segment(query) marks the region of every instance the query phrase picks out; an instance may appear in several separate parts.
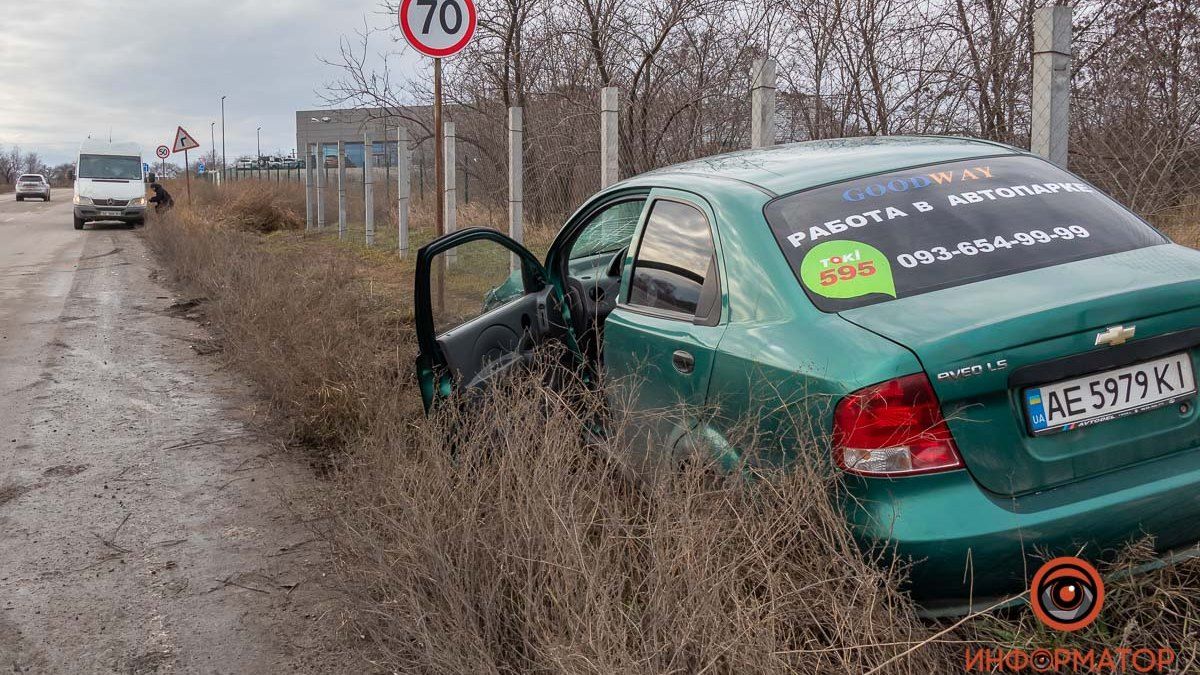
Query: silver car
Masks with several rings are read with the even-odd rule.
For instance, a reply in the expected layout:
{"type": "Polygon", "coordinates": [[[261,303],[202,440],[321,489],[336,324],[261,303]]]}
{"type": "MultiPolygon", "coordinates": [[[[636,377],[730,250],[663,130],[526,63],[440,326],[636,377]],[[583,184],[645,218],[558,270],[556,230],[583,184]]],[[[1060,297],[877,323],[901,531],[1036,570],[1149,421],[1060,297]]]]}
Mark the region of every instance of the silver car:
{"type": "Polygon", "coordinates": [[[22,174],[18,180],[15,191],[16,201],[22,201],[26,198],[40,198],[44,201],[49,202],[51,198],[51,189],[48,181],[42,174],[22,174]]]}

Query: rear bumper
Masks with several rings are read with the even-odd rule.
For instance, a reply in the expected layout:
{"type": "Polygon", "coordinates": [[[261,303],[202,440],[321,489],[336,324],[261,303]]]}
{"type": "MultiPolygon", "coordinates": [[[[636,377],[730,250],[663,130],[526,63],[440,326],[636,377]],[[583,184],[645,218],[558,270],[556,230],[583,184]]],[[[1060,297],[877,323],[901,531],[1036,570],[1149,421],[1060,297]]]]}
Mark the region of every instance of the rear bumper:
{"type": "Polygon", "coordinates": [[[1079,554],[1092,560],[1112,558],[1127,542],[1153,535],[1156,549],[1163,554],[1189,550],[1200,540],[1200,449],[1194,449],[1033,495],[1006,499],[983,491],[966,470],[899,480],[870,479],[856,482],[853,491],[858,500],[844,507],[860,540],[866,545],[883,545],[915,563],[910,576],[913,596],[932,614],[949,607],[958,613],[986,608],[999,598],[1024,592],[1035,571],[1048,556],[1079,554]]]}
{"type": "Polygon", "coordinates": [[[51,190],[47,189],[45,190],[33,190],[35,191],[20,190],[15,192],[15,196],[24,198],[29,197],[43,198],[49,196],[51,190]]]}
{"type": "Polygon", "coordinates": [[[73,208],[75,217],[85,221],[111,221],[134,222],[144,220],[146,210],[145,206],[131,207],[99,207],[87,205],[78,205],[73,208]]]}

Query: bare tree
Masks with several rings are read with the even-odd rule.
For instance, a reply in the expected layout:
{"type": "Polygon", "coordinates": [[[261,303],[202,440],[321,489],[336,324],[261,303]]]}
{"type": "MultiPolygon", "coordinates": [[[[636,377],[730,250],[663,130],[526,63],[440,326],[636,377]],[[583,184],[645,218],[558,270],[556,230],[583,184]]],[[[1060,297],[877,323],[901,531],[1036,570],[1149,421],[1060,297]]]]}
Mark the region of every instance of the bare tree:
{"type": "Polygon", "coordinates": [[[13,145],[8,152],[0,152],[0,182],[10,185],[15,182],[22,170],[22,154],[19,147],[13,145]]]}
{"type": "MultiPolygon", "coordinates": [[[[457,123],[461,170],[471,182],[473,196],[502,203],[505,191],[506,107],[525,107],[526,209],[533,219],[558,219],[599,185],[597,100],[600,87],[617,86],[622,94],[620,157],[623,176],[749,144],[748,74],[753,59],[769,56],[780,62],[780,139],[800,140],[869,134],[967,134],[1024,146],[1029,138],[1033,13],[1048,0],[677,0],[504,0],[481,6],[477,39],[460,55],[445,62],[446,115],[457,123]]],[[[1200,44],[1193,0],[1079,0],[1076,7],[1072,166],[1148,214],[1173,206],[1189,193],[1200,192],[1200,44]]],[[[364,28],[343,42],[335,64],[340,74],[324,93],[329,105],[367,109],[410,127],[419,163],[429,154],[431,84],[427,75],[398,78],[390,65],[409,48],[391,25],[398,1],[386,0],[379,7],[388,24],[364,28]]]]}

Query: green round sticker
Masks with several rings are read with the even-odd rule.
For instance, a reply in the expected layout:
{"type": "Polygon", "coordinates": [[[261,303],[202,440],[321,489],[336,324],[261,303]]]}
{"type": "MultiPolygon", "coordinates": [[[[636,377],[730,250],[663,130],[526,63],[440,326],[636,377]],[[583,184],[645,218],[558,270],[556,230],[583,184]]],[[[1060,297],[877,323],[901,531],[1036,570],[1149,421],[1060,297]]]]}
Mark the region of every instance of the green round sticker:
{"type": "Polygon", "coordinates": [[[841,240],[821,243],[808,252],[801,263],[800,272],[801,280],[808,289],[817,294],[828,298],[839,299],[855,298],[875,293],[880,293],[896,297],[895,285],[890,262],[884,254],[874,247],[860,242],[841,240]]]}

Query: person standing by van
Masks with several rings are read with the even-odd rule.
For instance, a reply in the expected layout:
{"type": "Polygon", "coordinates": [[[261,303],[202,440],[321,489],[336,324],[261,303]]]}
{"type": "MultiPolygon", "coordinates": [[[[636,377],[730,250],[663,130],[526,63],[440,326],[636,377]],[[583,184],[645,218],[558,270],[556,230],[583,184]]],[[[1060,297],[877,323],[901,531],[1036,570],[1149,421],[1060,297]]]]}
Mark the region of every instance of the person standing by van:
{"type": "Polygon", "coordinates": [[[161,214],[173,208],[174,204],[173,198],[170,194],[161,184],[154,182],[149,186],[155,194],[149,199],[149,203],[154,205],[156,214],[161,214]]]}

